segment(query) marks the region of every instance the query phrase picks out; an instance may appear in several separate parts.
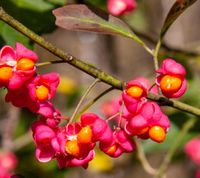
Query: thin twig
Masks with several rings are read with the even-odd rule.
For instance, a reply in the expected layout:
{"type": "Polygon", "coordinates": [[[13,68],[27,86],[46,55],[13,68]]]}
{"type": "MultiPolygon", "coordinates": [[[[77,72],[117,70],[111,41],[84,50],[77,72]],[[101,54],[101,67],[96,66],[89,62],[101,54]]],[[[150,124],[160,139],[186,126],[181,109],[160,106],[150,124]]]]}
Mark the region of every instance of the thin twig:
{"type": "Polygon", "coordinates": [[[137,156],[143,167],[146,172],[152,175],[155,175],[156,171],[149,163],[146,157],[142,146],[140,140],[135,138],[135,140],[134,138],[136,144],[137,150],[137,156]]]}
{"type": "Polygon", "coordinates": [[[159,67],[158,64],[158,56],[161,45],[161,40],[159,39],[156,45],[156,47],[154,53],[154,67],[156,71],[159,67]]]}
{"type": "Polygon", "coordinates": [[[169,106],[185,112],[198,116],[200,116],[200,109],[184,103],[182,102],[171,99],[166,98],[160,95],[156,95],[151,93],[149,93],[147,97],[149,99],[157,102],[162,104],[164,106],[169,106]]]}
{"type": "Polygon", "coordinates": [[[120,112],[117,112],[117,113],[113,115],[106,119],[107,122],[111,120],[120,115],[120,112]]]}
{"type": "Polygon", "coordinates": [[[121,127],[122,117],[124,109],[125,106],[123,100],[122,103],[120,110],[119,115],[118,127],[121,127]]]}
{"type": "Polygon", "coordinates": [[[43,67],[47,65],[56,64],[62,63],[66,63],[66,61],[64,60],[53,60],[55,61],[50,61],[38,63],[37,62],[36,67],[43,67]]]}
{"type": "Polygon", "coordinates": [[[95,79],[95,80],[88,88],[80,100],[71,117],[69,121],[70,124],[76,116],[77,113],[84,100],[88,95],[95,85],[99,82],[100,82],[100,79],[96,78],[98,79],[95,79]]]}
{"type": "Polygon", "coordinates": [[[77,116],[78,117],[79,117],[85,112],[97,101],[106,94],[113,90],[115,88],[111,87],[107,89],[101,93],[95,98],[92,100],[85,106],[83,108],[79,113],[77,116]]]}
{"type": "Polygon", "coordinates": [[[151,55],[153,56],[153,52],[145,43],[142,45],[147,52],[151,55]]]}
{"type": "Polygon", "coordinates": [[[188,132],[194,125],[197,120],[196,118],[191,118],[185,122],[181,130],[178,135],[174,140],[174,141],[171,146],[169,150],[164,158],[164,159],[156,173],[155,178],[163,178],[165,175],[167,169],[170,163],[172,158],[176,152],[177,148],[178,149],[180,145],[180,143],[184,137],[188,132]]]}

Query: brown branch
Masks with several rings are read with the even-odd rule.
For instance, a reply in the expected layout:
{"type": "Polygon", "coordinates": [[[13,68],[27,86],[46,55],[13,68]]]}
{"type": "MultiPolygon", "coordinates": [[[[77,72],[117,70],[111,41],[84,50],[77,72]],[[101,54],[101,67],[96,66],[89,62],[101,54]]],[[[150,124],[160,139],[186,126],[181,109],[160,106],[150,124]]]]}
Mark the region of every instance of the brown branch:
{"type": "Polygon", "coordinates": [[[170,106],[179,110],[192,114],[198,116],[200,116],[200,109],[184,103],[182,102],[171,99],[166,98],[160,95],[155,95],[151,93],[149,93],[147,98],[151,100],[155,101],[162,104],[166,106],[170,106]]]}
{"type": "Polygon", "coordinates": [[[108,84],[110,84],[114,86],[119,89],[123,88],[122,87],[122,82],[110,75],[90,64],[85,62],[82,61],[84,60],[80,60],[68,53],[67,53],[56,47],[52,44],[26,27],[18,21],[4,11],[2,7],[0,7],[0,19],[2,20],[9,25],[32,40],[39,45],[53,54],[61,59],[61,61],[66,62],[83,71],[87,73],[95,78],[98,78],[102,81],[108,84]]]}
{"type": "MultiPolygon", "coordinates": [[[[52,44],[30,30],[11,16],[4,11],[2,7],[0,7],[0,19],[32,40],[36,43],[56,56],[60,57],[60,61],[68,63],[81,70],[93,77],[97,78],[106,83],[110,85],[114,88],[117,89],[122,90],[125,83],[114,77],[95,67],[95,66],[85,62],[83,62],[83,60],[78,59],[70,54],[67,53],[58,48],[57,48],[52,44]]],[[[173,107],[182,111],[184,111],[197,116],[200,116],[200,109],[197,108],[178,101],[173,100],[157,95],[150,94],[149,93],[148,98],[155,101],[163,103],[167,106],[169,106],[173,107]]],[[[49,62],[46,63],[49,64],[49,62]]],[[[55,63],[57,62],[52,62],[55,63]]]]}

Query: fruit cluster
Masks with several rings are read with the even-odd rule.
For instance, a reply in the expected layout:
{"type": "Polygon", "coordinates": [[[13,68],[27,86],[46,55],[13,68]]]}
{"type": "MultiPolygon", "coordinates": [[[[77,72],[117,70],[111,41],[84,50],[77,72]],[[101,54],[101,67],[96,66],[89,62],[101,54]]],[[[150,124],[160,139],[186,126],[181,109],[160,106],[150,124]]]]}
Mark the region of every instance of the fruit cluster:
{"type": "Polygon", "coordinates": [[[165,137],[170,125],[168,118],[161,110],[158,104],[154,102],[150,102],[146,99],[148,92],[157,93],[160,88],[163,95],[169,98],[177,98],[183,95],[186,90],[186,83],[185,76],[186,72],[183,66],[175,61],[171,59],[165,59],[162,64],[160,68],[156,71],[158,75],[155,82],[156,86],[151,88],[150,83],[147,79],[143,78],[138,78],[129,82],[126,87],[122,94],[122,99],[126,108],[128,112],[123,116],[127,120],[124,128],[128,134],[133,136],[137,136],[144,139],[149,138],[157,142],[162,142],[165,138],[165,137]]]}
{"type": "Polygon", "coordinates": [[[149,81],[143,77],[137,78],[128,82],[123,92],[120,100],[108,106],[103,107],[112,118],[117,117],[117,125],[112,129],[109,124],[110,118],[105,120],[93,113],[86,113],[82,115],[79,122],[69,122],[65,126],[61,126],[60,122],[63,117],[50,101],[54,97],[59,81],[59,76],[56,72],[42,75],[38,75],[36,72],[35,62],[37,61],[37,55],[32,51],[26,48],[21,44],[17,42],[15,51],[11,46],[4,46],[0,52],[0,86],[7,88],[6,101],[11,102],[14,106],[27,108],[34,113],[40,115],[39,119],[32,124],[33,137],[36,147],[36,158],[41,162],[47,162],[53,159],[56,159],[60,168],[79,166],[87,168],[88,164],[95,156],[94,147],[98,143],[100,150],[112,157],[118,157],[123,153],[133,152],[135,148],[133,137],[138,137],[142,139],[151,139],[159,143],[163,141],[170,126],[168,118],[161,110],[158,104],[152,101],[148,101],[147,96],[149,92],[157,93],[159,88],[166,97],[180,97],[186,90],[185,70],[183,66],[171,59],[167,59],[163,61],[161,68],[156,71],[158,75],[155,82],[156,86],[151,86],[149,81]]]}
{"type": "Polygon", "coordinates": [[[37,55],[32,51],[28,49],[21,44],[16,42],[16,48],[14,49],[10,46],[4,46],[0,51],[0,86],[8,89],[5,99],[7,102],[11,102],[14,106],[26,108],[35,113],[43,115],[52,115],[53,117],[53,112],[56,111],[53,106],[49,101],[56,93],[56,89],[59,83],[59,75],[56,73],[50,73],[42,75],[37,75],[36,70],[35,63],[38,59],[37,55]]]}

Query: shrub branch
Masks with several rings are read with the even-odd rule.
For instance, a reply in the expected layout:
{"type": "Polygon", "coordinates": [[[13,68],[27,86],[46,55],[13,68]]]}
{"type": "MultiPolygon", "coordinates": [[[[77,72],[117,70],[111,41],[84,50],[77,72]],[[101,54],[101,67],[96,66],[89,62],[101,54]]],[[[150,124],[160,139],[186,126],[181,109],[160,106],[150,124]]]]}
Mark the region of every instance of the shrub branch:
{"type": "MultiPolygon", "coordinates": [[[[26,27],[18,21],[4,11],[2,7],[0,7],[0,19],[18,31],[23,34],[36,43],[56,56],[60,58],[59,62],[46,62],[45,66],[46,65],[55,63],[59,63],[61,62],[71,64],[71,65],[95,78],[97,78],[103,82],[108,84],[114,88],[117,89],[122,90],[124,85],[126,83],[110,75],[94,66],[94,65],[84,62],[86,60],[81,60],[68,53],[67,53],[60,49],[54,46],[54,45],[35,33],[26,27]]],[[[172,107],[189,113],[198,116],[200,116],[200,109],[181,102],[170,99],[168,99],[162,96],[158,95],[148,94],[148,99],[164,104],[164,105],[172,107]]]]}

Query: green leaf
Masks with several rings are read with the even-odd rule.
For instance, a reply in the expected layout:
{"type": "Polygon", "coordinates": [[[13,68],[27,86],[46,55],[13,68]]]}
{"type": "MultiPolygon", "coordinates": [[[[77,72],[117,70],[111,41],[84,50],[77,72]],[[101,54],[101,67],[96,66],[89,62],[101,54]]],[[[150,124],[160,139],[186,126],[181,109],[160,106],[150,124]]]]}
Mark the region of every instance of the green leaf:
{"type": "Polygon", "coordinates": [[[160,37],[160,39],[162,39],[169,28],[178,17],[190,6],[195,2],[198,0],[177,0],[171,8],[167,16],[163,26],[161,30],[160,37]]]}
{"type": "Polygon", "coordinates": [[[12,2],[16,4],[19,8],[22,8],[36,11],[41,12],[47,11],[51,9],[53,9],[54,6],[53,5],[49,3],[44,1],[45,0],[12,0],[12,2]]]}
{"type": "Polygon", "coordinates": [[[60,27],[64,28],[68,30],[73,30],[86,31],[95,32],[103,34],[120,35],[125,37],[130,38],[142,45],[144,45],[143,41],[137,37],[123,21],[117,18],[110,15],[104,18],[103,18],[99,16],[85,5],[69,5],[57,9],[53,11],[54,16],[55,14],[56,20],[56,25],[60,27]]]}
{"type": "MultiPolygon", "coordinates": [[[[56,29],[55,22],[55,18],[52,13],[51,11],[52,9],[47,11],[41,12],[40,13],[38,9],[32,10],[30,9],[34,9],[30,7],[29,9],[21,8],[14,3],[14,0],[4,0],[2,1],[0,0],[0,4],[7,13],[8,13],[23,24],[38,34],[49,33],[56,29]]],[[[28,0],[34,2],[36,1],[28,0]]]]}
{"type": "Polygon", "coordinates": [[[26,37],[11,27],[6,24],[2,22],[0,24],[0,28],[1,36],[7,45],[15,46],[15,43],[18,42],[19,42],[25,45],[26,47],[31,48],[33,47],[30,44],[30,40],[26,37]]]}
{"type": "Polygon", "coordinates": [[[2,31],[5,24],[4,22],[0,21],[0,34],[2,34],[2,31]]]}
{"type": "Polygon", "coordinates": [[[62,6],[66,4],[67,4],[67,0],[46,0],[49,2],[56,5],[61,5],[62,6]]]}

